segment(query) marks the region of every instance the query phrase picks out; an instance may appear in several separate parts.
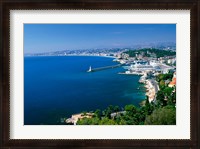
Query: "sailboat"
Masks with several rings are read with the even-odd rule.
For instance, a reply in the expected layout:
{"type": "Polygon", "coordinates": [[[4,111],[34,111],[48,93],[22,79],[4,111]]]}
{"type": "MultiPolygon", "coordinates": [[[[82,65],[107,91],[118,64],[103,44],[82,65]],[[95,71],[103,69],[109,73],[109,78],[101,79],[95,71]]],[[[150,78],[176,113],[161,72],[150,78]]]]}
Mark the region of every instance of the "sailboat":
{"type": "Polygon", "coordinates": [[[92,72],[92,70],[91,66],[90,66],[87,72],[92,72]]]}

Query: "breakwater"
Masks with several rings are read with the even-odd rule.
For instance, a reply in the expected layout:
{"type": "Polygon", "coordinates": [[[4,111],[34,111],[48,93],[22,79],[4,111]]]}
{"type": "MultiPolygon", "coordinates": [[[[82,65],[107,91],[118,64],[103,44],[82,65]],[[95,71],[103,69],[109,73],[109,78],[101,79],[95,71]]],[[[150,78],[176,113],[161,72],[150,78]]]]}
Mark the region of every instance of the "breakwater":
{"type": "Polygon", "coordinates": [[[101,71],[102,70],[116,68],[122,66],[124,64],[116,64],[118,65],[107,66],[103,67],[93,68],[90,67],[88,71],[86,72],[90,72],[101,71]]]}

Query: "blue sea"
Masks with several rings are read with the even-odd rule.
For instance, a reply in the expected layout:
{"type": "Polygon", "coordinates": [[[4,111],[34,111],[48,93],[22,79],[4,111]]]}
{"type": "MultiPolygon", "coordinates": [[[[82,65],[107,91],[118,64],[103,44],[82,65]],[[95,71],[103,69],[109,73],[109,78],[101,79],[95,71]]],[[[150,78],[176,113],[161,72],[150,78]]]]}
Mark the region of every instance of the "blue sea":
{"type": "Polygon", "coordinates": [[[117,73],[126,71],[121,67],[88,73],[87,71],[91,65],[93,68],[118,64],[117,62],[113,62],[113,58],[89,56],[46,56],[42,57],[25,57],[24,60],[24,125],[55,125],[60,124],[60,118],[68,118],[72,115],[84,111],[95,111],[97,108],[102,110],[111,105],[123,107],[128,104],[133,104],[138,106],[141,101],[145,99],[145,89],[143,85],[138,83],[139,76],[133,75],[124,75],[117,73]]]}

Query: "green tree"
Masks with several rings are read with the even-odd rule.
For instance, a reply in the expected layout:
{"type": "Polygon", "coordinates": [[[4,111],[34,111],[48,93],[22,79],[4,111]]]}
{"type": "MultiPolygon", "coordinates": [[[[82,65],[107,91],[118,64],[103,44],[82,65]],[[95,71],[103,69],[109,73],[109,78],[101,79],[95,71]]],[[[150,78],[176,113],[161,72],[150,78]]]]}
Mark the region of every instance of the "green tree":
{"type": "Polygon", "coordinates": [[[124,119],[120,119],[119,123],[117,124],[122,125],[127,125],[126,121],[124,119]]]}
{"type": "Polygon", "coordinates": [[[97,109],[94,113],[95,117],[96,117],[100,119],[101,117],[101,110],[97,109]]]}
{"type": "Polygon", "coordinates": [[[170,105],[175,106],[176,102],[176,91],[174,86],[172,89],[172,91],[170,95],[171,96],[168,96],[167,104],[170,105]]]}
{"type": "Polygon", "coordinates": [[[172,95],[172,92],[174,89],[170,87],[166,87],[163,91],[164,95],[168,97],[172,95]]]}
{"type": "Polygon", "coordinates": [[[77,125],[91,125],[92,123],[92,119],[87,118],[83,118],[83,119],[78,120],[77,125]]]}
{"type": "Polygon", "coordinates": [[[100,125],[114,125],[118,123],[115,123],[115,121],[111,119],[110,119],[107,117],[103,118],[100,122],[100,125]]]}
{"type": "Polygon", "coordinates": [[[114,111],[114,109],[113,105],[108,106],[103,112],[102,112],[105,117],[110,118],[111,118],[111,113],[115,112],[114,111]]]}
{"type": "Polygon", "coordinates": [[[149,104],[149,100],[148,96],[146,96],[145,105],[144,110],[145,108],[146,115],[150,115],[152,113],[153,109],[153,106],[150,102],[149,104]]]}
{"type": "Polygon", "coordinates": [[[171,106],[168,106],[154,110],[152,114],[146,117],[145,121],[145,125],[175,125],[176,123],[176,111],[175,107],[171,106]]]}
{"type": "Polygon", "coordinates": [[[119,106],[115,106],[113,110],[115,111],[113,112],[117,112],[120,111],[120,107],[119,106]]]}
{"type": "Polygon", "coordinates": [[[131,116],[133,116],[137,111],[137,109],[134,105],[130,104],[131,105],[126,105],[125,108],[126,113],[131,116]]]}
{"type": "Polygon", "coordinates": [[[91,125],[99,125],[100,121],[101,120],[97,117],[93,117],[95,118],[91,118],[91,125]]]}
{"type": "Polygon", "coordinates": [[[167,100],[166,102],[165,97],[162,91],[163,90],[161,90],[157,92],[157,94],[156,98],[158,106],[166,106],[167,104],[167,100]]]}
{"type": "Polygon", "coordinates": [[[134,105],[130,104],[131,105],[126,105],[125,107],[125,111],[132,112],[136,113],[134,112],[136,112],[136,107],[134,105]]]}
{"type": "Polygon", "coordinates": [[[165,81],[163,80],[162,79],[159,83],[160,88],[163,88],[165,85],[165,81]]]}

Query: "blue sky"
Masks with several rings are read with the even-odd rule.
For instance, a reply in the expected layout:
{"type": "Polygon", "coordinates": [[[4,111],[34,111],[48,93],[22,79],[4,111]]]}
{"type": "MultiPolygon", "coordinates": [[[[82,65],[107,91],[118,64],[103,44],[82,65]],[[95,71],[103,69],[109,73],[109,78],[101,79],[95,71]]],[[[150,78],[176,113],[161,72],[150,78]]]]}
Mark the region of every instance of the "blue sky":
{"type": "Polygon", "coordinates": [[[144,44],[162,42],[176,42],[176,24],[24,24],[24,49],[25,53],[35,53],[55,51],[60,51],[69,49],[74,50],[78,49],[97,48],[107,48],[126,47],[140,44],[144,44]]]}

